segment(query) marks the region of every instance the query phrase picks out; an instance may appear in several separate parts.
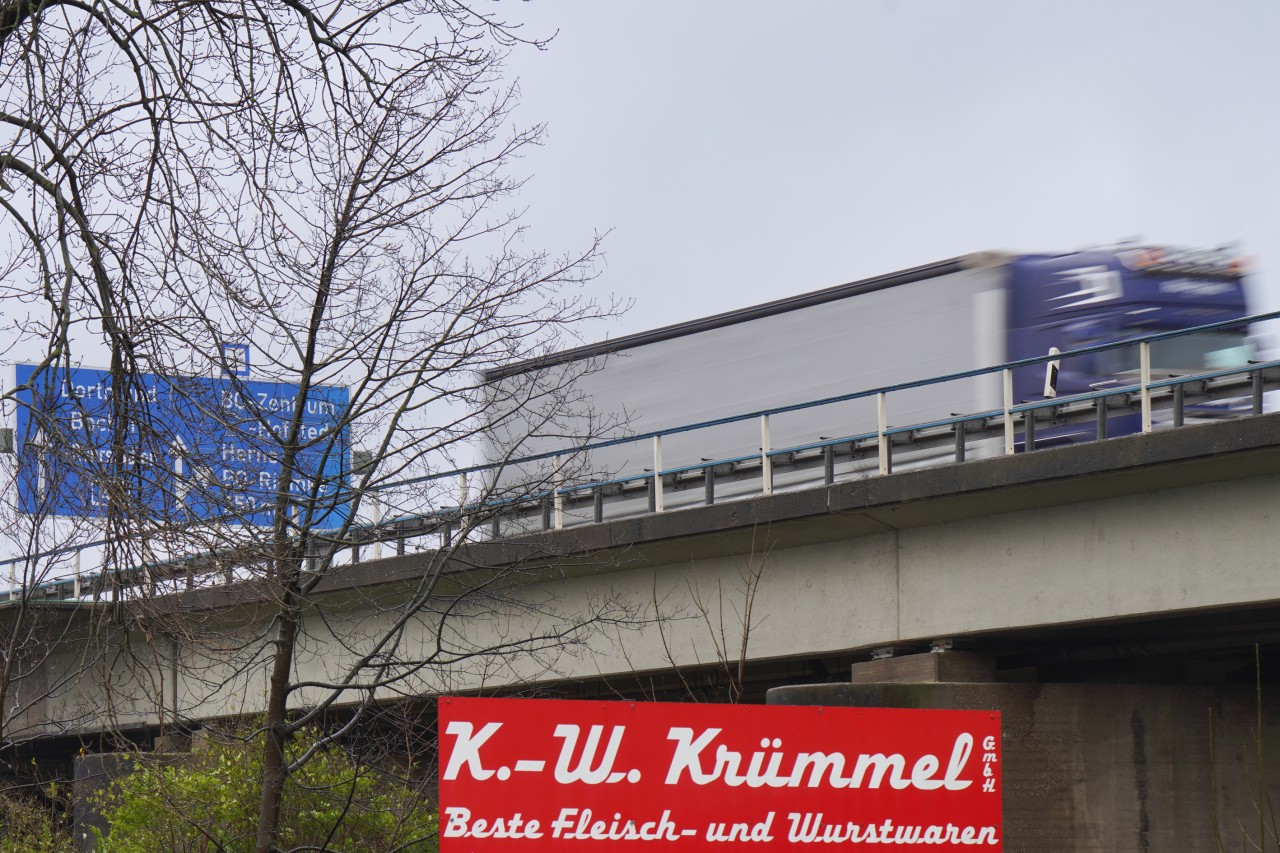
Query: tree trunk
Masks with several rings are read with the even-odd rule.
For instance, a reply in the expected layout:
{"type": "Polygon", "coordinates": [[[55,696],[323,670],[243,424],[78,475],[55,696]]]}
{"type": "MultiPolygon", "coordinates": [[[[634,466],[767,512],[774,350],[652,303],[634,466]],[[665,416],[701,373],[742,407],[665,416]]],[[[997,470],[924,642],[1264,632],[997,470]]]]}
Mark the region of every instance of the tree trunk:
{"type": "Polygon", "coordinates": [[[285,750],[289,737],[287,717],[287,699],[297,635],[297,620],[290,607],[282,608],[270,680],[263,750],[262,795],[255,853],[271,853],[276,850],[280,827],[280,818],[286,772],[285,750]]]}

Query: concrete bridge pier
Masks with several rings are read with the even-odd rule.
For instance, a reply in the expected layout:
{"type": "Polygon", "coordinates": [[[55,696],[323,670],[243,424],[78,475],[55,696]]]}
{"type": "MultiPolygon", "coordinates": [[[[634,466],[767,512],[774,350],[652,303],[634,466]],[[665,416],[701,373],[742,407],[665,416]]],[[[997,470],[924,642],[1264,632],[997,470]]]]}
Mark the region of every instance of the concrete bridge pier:
{"type": "Polygon", "coordinates": [[[975,710],[998,710],[1002,714],[1004,850],[1010,853],[1215,853],[1220,850],[1254,850],[1272,848],[1278,841],[1273,803],[1280,803],[1280,716],[1247,685],[1194,685],[1082,683],[1003,683],[971,679],[995,672],[990,659],[960,651],[909,655],[855,664],[851,683],[779,687],[767,692],[768,704],[975,710]]]}

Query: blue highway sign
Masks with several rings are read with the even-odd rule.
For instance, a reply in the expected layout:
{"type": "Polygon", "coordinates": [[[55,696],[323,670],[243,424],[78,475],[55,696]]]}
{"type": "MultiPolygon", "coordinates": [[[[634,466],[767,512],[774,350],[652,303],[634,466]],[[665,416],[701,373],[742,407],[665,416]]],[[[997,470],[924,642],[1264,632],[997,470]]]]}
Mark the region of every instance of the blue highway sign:
{"type": "Polygon", "coordinates": [[[114,395],[109,371],[91,369],[37,368],[32,365],[17,365],[18,408],[14,432],[19,463],[18,499],[23,512],[76,517],[104,516],[113,499],[127,512],[143,512],[177,521],[226,521],[260,525],[271,524],[281,479],[283,446],[298,413],[296,472],[289,494],[298,521],[314,528],[334,527],[345,518],[350,470],[349,427],[344,423],[350,394],[345,387],[312,386],[304,399],[298,385],[224,377],[162,377],[147,373],[135,378],[123,394],[114,395]]]}

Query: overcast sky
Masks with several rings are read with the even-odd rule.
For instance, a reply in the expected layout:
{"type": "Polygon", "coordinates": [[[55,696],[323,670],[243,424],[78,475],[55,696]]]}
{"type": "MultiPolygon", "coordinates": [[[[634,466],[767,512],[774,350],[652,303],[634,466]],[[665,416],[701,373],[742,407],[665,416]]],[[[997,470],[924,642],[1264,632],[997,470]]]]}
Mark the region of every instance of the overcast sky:
{"type": "Polygon", "coordinates": [[[636,303],[625,319],[588,337],[616,336],[982,249],[1065,250],[1138,236],[1152,242],[1205,246],[1237,241],[1259,261],[1255,310],[1280,310],[1280,234],[1280,3],[1264,0],[1051,3],[1008,0],[949,2],[708,2],[559,0],[508,5],[504,10],[540,34],[560,30],[549,51],[515,53],[508,66],[521,79],[523,121],[548,123],[547,144],[520,164],[532,177],[521,200],[530,205],[531,241],[550,247],[578,246],[595,229],[611,229],[600,287],[636,303]]]}
{"type": "Polygon", "coordinates": [[[525,123],[547,122],[546,145],[518,164],[532,177],[519,201],[529,206],[530,245],[564,249],[584,246],[594,229],[610,230],[599,286],[636,304],[619,323],[587,330],[590,339],[634,332],[983,249],[1066,250],[1138,236],[1154,242],[1206,246],[1235,241],[1259,260],[1254,310],[1280,309],[1280,20],[1278,0],[1070,0],[850,0],[822,2],[650,0],[537,0],[494,7],[539,34],[559,33],[548,51],[516,50],[508,63],[524,94],[519,116],[525,123]]]}

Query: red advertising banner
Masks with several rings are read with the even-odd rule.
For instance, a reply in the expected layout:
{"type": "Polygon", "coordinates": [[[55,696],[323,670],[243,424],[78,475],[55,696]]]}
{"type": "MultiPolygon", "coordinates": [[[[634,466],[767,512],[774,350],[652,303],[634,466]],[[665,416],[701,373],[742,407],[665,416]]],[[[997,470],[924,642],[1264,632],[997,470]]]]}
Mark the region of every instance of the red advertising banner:
{"type": "Polygon", "coordinates": [[[439,699],[441,853],[515,853],[543,851],[702,851],[796,849],[804,845],[926,847],[933,850],[1002,849],[1000,713],[980,711],[446,698],[439,699]]]}

